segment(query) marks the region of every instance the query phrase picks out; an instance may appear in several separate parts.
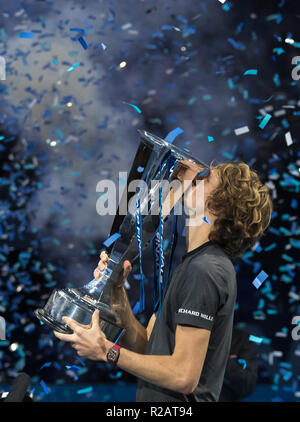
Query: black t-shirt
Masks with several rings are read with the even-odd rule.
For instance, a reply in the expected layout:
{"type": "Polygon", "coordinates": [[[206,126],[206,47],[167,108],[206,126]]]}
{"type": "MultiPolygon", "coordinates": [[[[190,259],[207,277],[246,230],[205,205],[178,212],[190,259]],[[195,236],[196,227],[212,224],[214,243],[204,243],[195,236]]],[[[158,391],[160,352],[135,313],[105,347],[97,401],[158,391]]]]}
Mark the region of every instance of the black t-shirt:
{"type": "Polygon", "coordinates": [[[136,402],[209,401],[218,401],[231,344],[233,318],[236,295],[236,275],[234,267],[228,255],[217,245],[209,241],[184,255],[181,262],[172,274],[163,302],[160,315],[156,314],[156,319],[146,350],[145,355],[171,355],[174,351],[176,324],[197,327],[211,331],[207,352],[198,386],[191,395],[186,395],[160,387],[139,379],[136,397],[136,402]]]}

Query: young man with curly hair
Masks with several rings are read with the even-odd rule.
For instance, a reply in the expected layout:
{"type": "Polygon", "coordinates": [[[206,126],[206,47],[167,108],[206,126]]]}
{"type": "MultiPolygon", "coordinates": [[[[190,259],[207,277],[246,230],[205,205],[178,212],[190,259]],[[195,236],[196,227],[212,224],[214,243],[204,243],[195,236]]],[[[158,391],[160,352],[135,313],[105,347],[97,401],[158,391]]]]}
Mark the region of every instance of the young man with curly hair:
{"type": "MultiPolygon", "coordinates": [[[[131,269],[130,261],[125,261],[124,270],[118,284],[113,287],[111,305],[126,330],[120,340],[121,348],[116,351],[118,357],[117,366],[139,378],[136,400],[157,402],[218,401],[231,344],[233,318],[236,295],[236,275],[232,260],[241,255],[262,236],[270,221],[272,210],[272,204],[267,186],[262,184],[257,174],[244,163],[228,163],[210,167],[210,175],[204,179],[204,193],[205,215],[211,224],[186,225],[187,252],[173,273],[164,297],[160,315],[153,314],[146,328],[138,322],[132,312],[124,286],[124,282],[131,269]]],[[[85,356],[91,359],[107,361],[107,353],[113,345],[99,328],[99,312],[95,311],[90,326],[83,326],[68,318],[64,319],[74,332],[70,335],[55,333],[58,338],[72,342],[79,356],[85,356]]],[[[103,252],[93,276],[100,278],[99,270],[103,272],[110,258],[103,252]]],[[[190,204],[194,204],[197,187],[195,183],[190,191],[190,204]]]]}

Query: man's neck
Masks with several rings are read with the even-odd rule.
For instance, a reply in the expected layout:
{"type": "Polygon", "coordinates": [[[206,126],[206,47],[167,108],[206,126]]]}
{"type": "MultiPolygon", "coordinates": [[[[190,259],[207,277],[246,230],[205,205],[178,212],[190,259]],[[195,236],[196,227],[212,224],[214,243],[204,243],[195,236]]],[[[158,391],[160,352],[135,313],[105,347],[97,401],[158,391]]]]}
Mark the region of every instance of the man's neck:
{"type": "Polygon", "coordinates": [[[208,223],[204,222],[200,225],[186,225],[186,229],[185,236],[186,238],[187,252],[189,252],[209,241],[209,234],[211,230],[211,226],[208,223]]]}

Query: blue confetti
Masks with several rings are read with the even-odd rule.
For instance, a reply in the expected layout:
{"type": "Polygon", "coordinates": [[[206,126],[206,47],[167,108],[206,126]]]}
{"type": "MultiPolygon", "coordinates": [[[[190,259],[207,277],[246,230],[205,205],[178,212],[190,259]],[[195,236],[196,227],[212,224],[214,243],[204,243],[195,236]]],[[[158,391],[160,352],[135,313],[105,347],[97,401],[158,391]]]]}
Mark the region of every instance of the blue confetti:
{"type": "Polygon", "coordinates": [[[140,109],[136,106],[134,105],[123,101],[124,104],[127,104],[133,107],[138,113],[142,113],[140,109]]]}
{"type": "Polygon", "coordinates": [[[265,117],[262,120],[259,125],[260,128],[263,129],[264,129],[266,125],[272,117],[273,116],[267,113],[265,117]]]}
{"type": "Polygon", "coordinates": [[[80,370],[81,368],[75,365],[65,365],[66,369],[75,371],[76,372],[80,370]]]}
{"type": "Polygon", "coordinates": [[[94,387],[90,386],[84,389],[77,390],[77,394],[85,394],[91,392],[92,392],[93,388],[94,387]]]}
{"type": "Polygon", "coordinates": [[[80,63],[80,62],[76,63],[74,65],[67,69],[68,72],[72,71],[74,69],[81,64],[80,63]]]}
{"type": "Polygon", "coordinates": [[[49,394],[50,392],[50,391],[47,386],[45,382],[42,380],[41,379],[40,384],[43,389],[45,394],[49,394]]]}
{"type": "Polygon", "coordinates": [[[28,39],[32,39],[34,38],[34,34],[31,32],[20,32],[19,35],[20,38],[28,39]]]}
{"type": "Polygon", "coordinates": [[[84,39],[82,38],[84,37],[79,37],[78,40],[82,46],[85,50],[89,47],[88,46],[84,39]]]}
{"type": "Polygon", "coordinates": [[[249,341],[250,341],[254,342],[258,344],[262,343],[263,340],[264,339],[259,337],[252,335],[249,336],[249,341]]]}
{"type": "Polygon", "coordinates": [[[268,275],[263,271],[261,271],[257,276],[252,283],[257,289],[261,286],[264,281],[268,278],[268,275]]]}
{"type": "Polygon", "coordinates": [[[258,70],[256,69],[248,69],[250,70],[246,70],[243,75],[256,75],[258,74],[258,70]]]}
{"type": "Polygon", "coordinates": [[[110,373],[109,376],[110,379],[117,379],[121,378],[122,374],[122,371],[119,371],[115,374],[110,373]]]}
{"type": "Polygon", "coordinates": [[[169,134],[165,137],[165,141],[170,142],[168,143],[173,143],[174,139],[179,135],[184,132],[181,128],[180,129],[179,127],[175,129],[168,133],[169,134]]]}
{"type": "Polygon", "coordinates": [[[243,364],[243,369],[244,371],[247,366],[247,364],[245,360],[240,358],[239,360],[238,358],[238,362],[243,364]]]}
{"type": "Polygon", "coordinates": [[[120,237],[122,236],[119,233],[115,233],[102,243],[107,247],[108,247],[112,244],[120,237]]]}
{"type": "Polygon", "coordinates": [[[81,28],[70,28],[70,31],[74,31],[82,33],[84,35],[85,34],[85,30],[81,28]]]}
{"type": "Polygon", "coordinates": [[[132,310],[133,314],[136,315],[136,313],[137,313],[139,309],[140,303],[141,302],[137,301],[133,309],[132,310]]]}
{"type": "Polygon", "coordinates": [[[52,362],[47,362],[44,364],[43,365],[41,368],[42,369],[46,367],[50,367],[52,364],[52,362]]]}

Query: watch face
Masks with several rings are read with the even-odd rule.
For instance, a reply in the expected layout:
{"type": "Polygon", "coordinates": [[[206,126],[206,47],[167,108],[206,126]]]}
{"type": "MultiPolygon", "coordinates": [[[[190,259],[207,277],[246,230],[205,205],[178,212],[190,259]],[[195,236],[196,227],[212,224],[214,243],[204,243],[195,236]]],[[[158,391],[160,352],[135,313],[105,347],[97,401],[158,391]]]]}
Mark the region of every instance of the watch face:
{"type": "Polygon", "coordinates": [[[116,358],[117,354],[118,354],[116,350],[112,349],[114,350],[110,350],[109,355],[110,359],[114,360],[116,358]]]}
{"type": "Polygon", "coordinates": [[[116,362],[118,358],[120,352],[119,349],[117,349],[113,347],[110,349],[109,350],[107,354],[107,358],[109,362],[116,362]]]}

